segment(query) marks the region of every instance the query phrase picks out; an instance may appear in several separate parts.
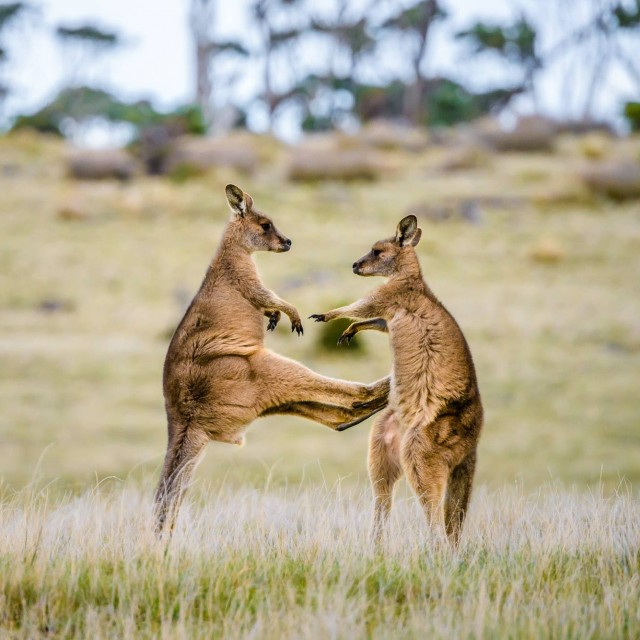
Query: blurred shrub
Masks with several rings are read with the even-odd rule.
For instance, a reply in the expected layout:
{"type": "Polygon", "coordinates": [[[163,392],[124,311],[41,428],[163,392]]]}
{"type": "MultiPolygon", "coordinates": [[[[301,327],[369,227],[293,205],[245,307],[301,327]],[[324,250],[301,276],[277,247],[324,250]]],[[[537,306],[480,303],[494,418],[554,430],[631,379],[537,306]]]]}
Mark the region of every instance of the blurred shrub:
{"type": "Polygon", "coordinates": [[[474,95],[457,83],[444,78],[432,88],[427,103],[426,123],[435,126],[449,126],[474,119],[482,114],[474,95]]]}
{"type": "Polygon", "coordinates": [[[365,124],[357,137],[366,144],[379,149],[386,150],[394,150],[399,149],[414,152],[420,152],[427,148],[429,144],[429,134],[424,128],[404,126],[392,121],[381,119],[377,119],[365,124]]]}
{"type": "Polygon", "coordinates": [[[365,348],[363,343],[356,337],[352,339],[349,345],[338,345],[338,340],[344,331],[352,322],[347,319],[340,319],[330,322],[321,324],[316,341],[317,351],[334,353],[338,351],[348,350],[353,354],[361,355],[365,353],[365,348]]]}
{"type": "Polygon", "coordinates": [[[610,137],[604,134],[596,132],[592,132],[587,134],[580,140],[578,148],[582,155],[592,160],[598,160],[603,158],[609,153],[611,146],[611,141],[610,137]]]}
{"type": "Polygon", "coordinates": [[[624,111],[624,115],[628,122],[632,131],[636,132],[640,132],[640,102],[629,102],[625,104],[624,111]]]}
{"type": "Polygon", "coordinates": [[[110,150],[75,150],[67,159],[67,172],[72,178],[87,180],[108,179],[112,178],[124,181],[133,177],[137,169],[137,162],[126,150],[112,149],[110,150]]]}
{"type": "Polygon", "coordinates": [[[539,116],[526,116],[519,118],[513,130],[503,130],[498,127],[479,129],[479,137],[486,144],[497,151],[504,152],[547,152],[553,150],[557,134],[557,124],[551,119],[539,116]]]}
{"type": "Polygon", "coordinates": [[[12,130],[30,128],[64,137],[67,126],[70,122],[78,124],[100,119],[113,123],[127,123],[134,126],[137,138],[144,128],[154,126],[164,126],[179,132],[201,135],[207,131],[201,110],[196,105],[187,105],[166,113],[156,111],[148,101],[128,102],[121,101],[108,92],[100,89],[84,86],[64,89],[47,105],[35,113],[28,115],[20,115],[15,119],[12,130]]]}
{"type": "Polygon", "coordinates": [[[162,172],[187,178],[204,173],[212,168],[221,167],[230,168],[242,174],[249,175],[255,171],[259,162],[258,153],[255,147],[255,141],[249,136],[230,135],[222,138],[210,138],[190,136],[181,136],[174,139],[167,151],[162,172]]]}
{"type": "Polygon", "coordinates": [[[376,180],[379,176],[381,168],[372,156],[370,150],[354,149],[317,150],[305,148],[299,148],[294,150],[291,156],[288,173],[290,179],[294,181],[319,181],[326,180],[353,181],[357,180],[370,181],[376,180]]]}
{"type": "Polygon", "coordinates": [[[605,163],[591,167],[583,172],[582,177],[585,183],[593,192],[610,197],[617,200],[640,198],[640,163],[626,160],[612,163],[605,163]]]}
{"type": "Polygon", "coordinates": [[[450,172],[465,171],[480,168],[486,168],[490,166],[492,161],[491,153],[486,149],[474,144],[469,144],[451,148],[446,154],[439,168],[444,172],[450,172]]]}
{"type": "Polygon", "coordinates": [[[168,173],[169,178],[176,184],[183,184],[192,179],[200,177],[205,173],[202,168],[187,162],[184,162],[172,168],[168,173]]]}
{"type": "MultiPolygon", "coordinates": [[[[523,91],[522,86],[510,87],[479,93],[474,93],[455,81],[448,78],[434,78],[425,82],[422,99],[422,112],[420,120],[425,126],[443,127],[473,120],[505,105],[515,95],[523,91]]],[[[353,94],[355,113],[362,122],[378,119],[395,119],[402,118],[407,85],[397,79],[385,86],[356,84],[348,89],[353,94]]]]}

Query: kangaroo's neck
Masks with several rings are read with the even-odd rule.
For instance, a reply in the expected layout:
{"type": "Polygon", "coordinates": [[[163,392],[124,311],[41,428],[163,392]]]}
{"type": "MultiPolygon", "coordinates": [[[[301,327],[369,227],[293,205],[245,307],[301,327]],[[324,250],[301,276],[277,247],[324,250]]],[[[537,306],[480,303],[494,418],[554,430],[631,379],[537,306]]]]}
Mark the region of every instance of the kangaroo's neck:
{"type": "Polygon", "coordinates": [[[242,281],[256,276],[257,272],[256,267],[250,252],[238,236],[233,223],[229,223],[224,231],[217,251],[209,267],[203,283],[203,289],[209,289],[218,281],[225,278],[234,281],[242,281]]]}
{"type": "Polygon", "coordinates": [[[433,304],[437,305],[441,304],[424,279],[418,258],[414,250],[404,252],[399,258],[399,261],[397,273],[389,280],[389,284],[399,297],[405,306],[409,307],[413,304],[427,301],[433,304]]]}

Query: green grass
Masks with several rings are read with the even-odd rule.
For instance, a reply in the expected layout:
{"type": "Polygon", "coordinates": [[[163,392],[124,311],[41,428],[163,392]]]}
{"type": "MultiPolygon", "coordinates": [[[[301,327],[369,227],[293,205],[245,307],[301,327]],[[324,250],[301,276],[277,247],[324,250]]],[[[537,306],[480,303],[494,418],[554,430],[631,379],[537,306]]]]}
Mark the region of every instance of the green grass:
{"type": "Polygon", "coordinates": [[[168,546],[158,543],[151,534],[149,493],[126,487],[98,488],[77,498],[47,499],[46,493],[22,493],[6,503],[0,513],[0,525],[5,533],[0,540],[0,634],[17,638],[148,638],[165,637],[188,638],[357,638],[482,638],[636,638],[640,632],[638,589],[640,582],[640,509],[625,491],[608,500],[599,495],[558,493],[551,486],[528,498],[515,491],[477,493],[463,544],[457,553],[428,536],[414,500],[399,499],[385,545],[376,551],[367,541],[369,495],[340,489],[239,490],[204,493],[201,503],[184,509],[174,538],[168,546]]]}

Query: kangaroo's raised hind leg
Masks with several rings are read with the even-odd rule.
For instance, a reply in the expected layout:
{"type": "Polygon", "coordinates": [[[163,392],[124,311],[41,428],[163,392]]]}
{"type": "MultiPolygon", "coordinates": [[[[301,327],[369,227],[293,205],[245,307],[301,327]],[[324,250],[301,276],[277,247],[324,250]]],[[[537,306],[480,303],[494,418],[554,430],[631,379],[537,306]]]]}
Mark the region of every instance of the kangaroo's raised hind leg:
{"type": "Polygon", "coordinates": [[[401,476],[403,471],[400,460],[398,423],[393,410],[388,408],[376,420],[370,434],[368,462],[370,479],[374,496],[374,511],[372,531],[372,538],[375,543],[380,541],[391,509],[394,485],[401,476]]]}
{"type": "Polygon", "coordinates": [[[366,406],[359,408],[349,408],[341,406],[324,404],[311,401],[300,401],[270,408],[263,412],[260,416],[275,415],[296,415],[317,422],[337,431],[341,431],[347,428],[365,420],[382,409],[384,405],[372,410],[366,406]]]}
{"type": "Polygon", "coordinates": [[[160,535],[166,530],[172,533],[179,507],[183,496],[191,477],[209,439],[204,432],[187,428],[173,430],[169,442],[162,473],[155,497],[155,526],[156,534],[160,535]]]}
{"type": "Polygon", "coordinates": [[[445,521],[447,534],[453,546],[458,546],[470,499],[476,462],[476,451],[474,450],[458,465],[451,472],[448,485],[445,506],[445,521]]]}
{"type": "Polygon", "coordinates": [[[297,362],[270,352],[265,352],[256,356],[252,361],[255,379],[261,385],[257,396],[259,405],[258,412],[261,415],[278,412],[277,408],[289,406],[298,403],[312,403],[312,406],[335,406],[351,411],[350,421],[359,421],[387,405],[390,386],[389,376],[370,384],[365,384],[325,377],[297,362]]]}

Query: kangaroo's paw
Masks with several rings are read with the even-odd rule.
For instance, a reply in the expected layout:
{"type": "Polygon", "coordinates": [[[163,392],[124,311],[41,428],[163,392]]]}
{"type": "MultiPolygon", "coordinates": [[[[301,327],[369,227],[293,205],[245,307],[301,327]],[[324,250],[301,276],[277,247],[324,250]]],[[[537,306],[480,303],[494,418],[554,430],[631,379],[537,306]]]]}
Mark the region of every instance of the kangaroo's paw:
{"type": "Polygon", "coordinates": [[[347,328],[342,334],[339,338],[337,344],[340,345],[348,345],[357,333],[349,328],[347,328]]]}
{"type": "Polygon", "coordinates": [[[267,331],[274,331],[278,324],[280,320],[281,316],[281,311],[275,311],[268,316],[269,320],[267,328],[267,331]]]}
{"type": "Polygon", "coordinates": [[[304,334],[302,333],[304,333],[300,318],[292,321],[292,325],[291,332],[296,331],[299,336],[304,334]]]}
{"type": "Polygon", "coordinates": [[[327,322],[326,315],[324,314],[313,314],[309,316],[309,319],[313,319],[317,322],[327,322]]]}

